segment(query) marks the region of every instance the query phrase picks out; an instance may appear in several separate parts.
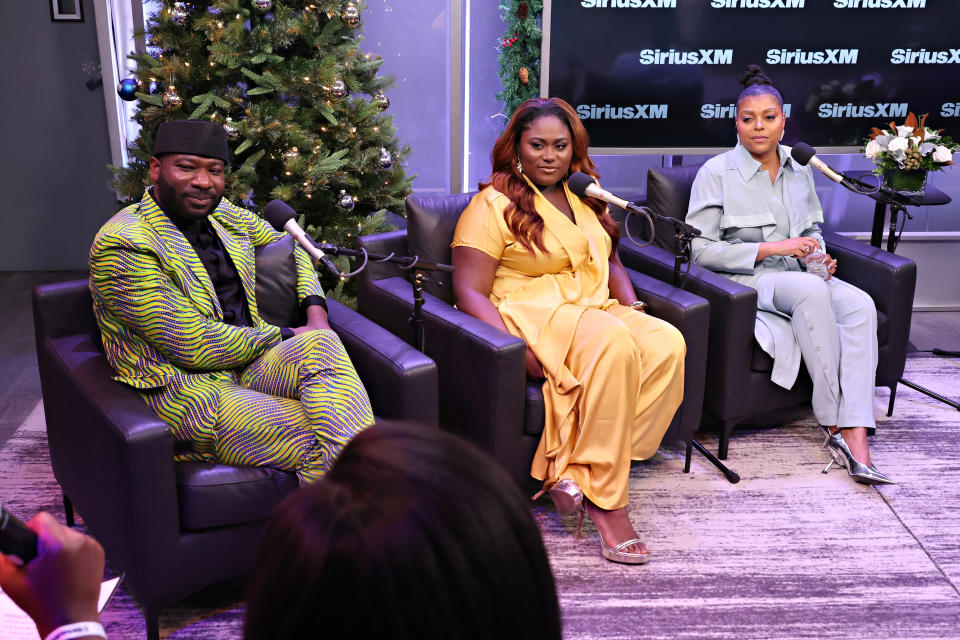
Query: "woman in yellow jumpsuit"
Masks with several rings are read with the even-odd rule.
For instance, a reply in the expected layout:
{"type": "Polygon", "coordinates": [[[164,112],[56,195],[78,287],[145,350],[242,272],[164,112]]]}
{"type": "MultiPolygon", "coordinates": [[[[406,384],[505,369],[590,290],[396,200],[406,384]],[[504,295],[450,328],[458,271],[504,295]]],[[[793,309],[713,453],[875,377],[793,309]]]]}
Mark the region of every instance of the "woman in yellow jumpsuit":
{"type": "Polygon", "coordinates": [[[644,563],[651,552],[638,538],[627,513],[630,461],[653,456],[682,399],[685,346],[680,332],[667,323],[642,313],[627,274],[616,253],[617,229],[601,201],[571,194],[565,179],[577,170],[597,176],[587,152],[588,137],[574,110],[563,99],[530,99],[520,106],[493,148],[491,177],[461,216],[453,241],[454,285],[458,308],[527,341],[527,376],[542,379],[546,410],[543,434],[530,473],[543,482],[561,513],[588,513],[598,529],[603,557],[616,562],[644,563]]]}

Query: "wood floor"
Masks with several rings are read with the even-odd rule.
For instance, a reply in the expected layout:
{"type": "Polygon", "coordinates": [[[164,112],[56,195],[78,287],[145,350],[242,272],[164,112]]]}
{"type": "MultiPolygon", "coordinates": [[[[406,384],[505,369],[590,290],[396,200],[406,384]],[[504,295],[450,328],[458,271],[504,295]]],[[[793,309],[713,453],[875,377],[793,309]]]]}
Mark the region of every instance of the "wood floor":
{"type": "MultiPolygon", "coordinates": [[[[0,447],[34,407],[41,396],[35,349],[30,293],[35,285],[87,277],[86,272],[0,272],[0,382],[0,447]]],[[[935,348],[960,352],[960,312],[915,312],[913,319],[910,338],[912,347],[918,351],[929,351],[935,348]]]]}

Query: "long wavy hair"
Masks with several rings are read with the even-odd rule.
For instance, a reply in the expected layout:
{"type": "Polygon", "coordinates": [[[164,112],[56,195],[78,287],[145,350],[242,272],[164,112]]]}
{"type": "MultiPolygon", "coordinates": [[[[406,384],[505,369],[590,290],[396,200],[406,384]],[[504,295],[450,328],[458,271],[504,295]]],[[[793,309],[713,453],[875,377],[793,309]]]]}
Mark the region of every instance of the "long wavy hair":
{"type": "MultiPolygon", "coordinates": [[[[555,116],[566,124],[571,136],[572,156],[568,174],[576,172],[584,172],[595,178],[599,177],[594,164],[588,155],[589,137],[575,111],[567,102],[559,98],[532,98],[522,103],[514,113],[507,127],[497,140],[491,153],[492,173],[490,181],[478,184],[480,189],[491,186],[508,197],[511,202],[504,213],[506,223],[517,240],[528,251],[533,252],[535,247],[543,252],[547,252],[543,239],[544,221],[535,208],[535,192],[524,179],[516,167],[522,134],[531,128],[535,121],[544,116],[555,116]]],[[[605,203],[597,198],[586,197],[582,200],[595,212],[601,225],[611,238],[615,252],[619,239],[619,231],[607,212],[605,203]]]]}

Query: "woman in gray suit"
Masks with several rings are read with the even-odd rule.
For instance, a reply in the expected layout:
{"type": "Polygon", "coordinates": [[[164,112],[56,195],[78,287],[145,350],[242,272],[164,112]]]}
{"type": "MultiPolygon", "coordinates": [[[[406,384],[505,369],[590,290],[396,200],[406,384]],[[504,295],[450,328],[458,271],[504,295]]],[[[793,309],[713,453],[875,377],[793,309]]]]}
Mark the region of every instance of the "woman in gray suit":
{"type": "Polygon", "coordinates": [[[838,263],[826,253],[819,225],[824,220],[810,169],[791,160],[789,147],[781,146],[785,123],[782,98],[759,67],[751,64],[743,80],[746,87],[737,100],[736,129],[739,143],[732,149],[709,160],[699,171],[692,188],[686,221],[703,231],[692,243],[693,261],[758,291],[758,312],[755,333],[758,343],[774,360],[772,382],[790,389],[796,380],[802,358],[813,381],[812,407],[836,463],[844,466],[855,481],[870,484],[893,483],[872,465],[866,434],[876,428],[873,413],[873,388],[878,355],[876,310],[872,299],[860,289],[833,277],[838,263]]]}

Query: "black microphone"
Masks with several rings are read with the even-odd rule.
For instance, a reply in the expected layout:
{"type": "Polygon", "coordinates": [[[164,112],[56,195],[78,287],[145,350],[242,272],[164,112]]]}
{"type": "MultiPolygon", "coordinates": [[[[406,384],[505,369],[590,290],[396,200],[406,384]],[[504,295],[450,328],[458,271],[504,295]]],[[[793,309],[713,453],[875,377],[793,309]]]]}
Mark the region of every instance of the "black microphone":
{"type": "Polygon", "coordinates": [[[834,170],[816,156],[816,150],[808,144],[798,141],[791,149],[791,157],[802,166],[809,164],[816,168],[827,177],[852,191],[865,195],[864,188],[870,193],[878,191],[889,196],[895,196],[896,192],[881,184],[874,185],[866,184],[858,180],[848,178],[834,170]]]}
{"type": "Polygon", "coordinates": [[[269,224],[279,231],[287,231],[297,242],[313,259],[315,263],[323,264],[326,269],[337,278],[342,278],[341,274],[336,266],[312,240],[296,222],[296,213],[294,209],[282,201],[274,199],[267,203],[263,211],[263,216],[269,224]]]}
{"type": "Polygon", "coordinates": [[[0,505],[0,552],[12,558],[14,562],[22,565],[31,561],[38,553],[38,541],[37,534],[31,530],[21,521],[0,505]]]}
{"type": "Polygon", "coordinates": [[[630,202],[611,193],[600,187],[593,177],[582,172],[577,172],[568,177],[568,186],[573,193],[580,197],[590,196],[627,210],[643,213],[649,212],[652,216],[663,222],[673,225],[692,237],[701,236],[700,230],[684,222],[671,217],[658,214],[646,207],[642,209],[630,202]]]}

